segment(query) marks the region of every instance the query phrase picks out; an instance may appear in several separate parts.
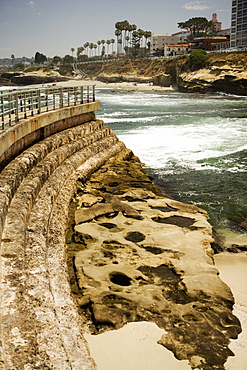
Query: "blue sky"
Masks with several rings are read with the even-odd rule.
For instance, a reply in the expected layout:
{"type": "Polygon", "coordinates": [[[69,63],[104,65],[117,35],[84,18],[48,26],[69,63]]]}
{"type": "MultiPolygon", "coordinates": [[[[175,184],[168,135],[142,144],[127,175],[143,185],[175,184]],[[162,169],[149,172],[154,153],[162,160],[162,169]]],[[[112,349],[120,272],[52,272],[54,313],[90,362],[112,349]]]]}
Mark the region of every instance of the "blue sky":
{"type": "Polygon", "coordinates": [[[166,32],[170,34],[178,31],[177,23],[193,17],[205,17],[210,20],[213,12],[218,13],[218,20],[223,23],[223,28],[230,28],[231,0],[201,0],[195,1],[183,0],[70,0],[0,0],[0,58],[9,57],[13,54],[17,57],[25,56],[30,57],[34,56],[37,51],[51,57],[55,55],[63,56],[71,53],[71,47],[76,49],[87,41],[95,43],[99,40],[114,38],[115,24],[118,21],[128,20],[130,24],[136,24],[138,28],[148,31],[162,33],[166,32]]]}

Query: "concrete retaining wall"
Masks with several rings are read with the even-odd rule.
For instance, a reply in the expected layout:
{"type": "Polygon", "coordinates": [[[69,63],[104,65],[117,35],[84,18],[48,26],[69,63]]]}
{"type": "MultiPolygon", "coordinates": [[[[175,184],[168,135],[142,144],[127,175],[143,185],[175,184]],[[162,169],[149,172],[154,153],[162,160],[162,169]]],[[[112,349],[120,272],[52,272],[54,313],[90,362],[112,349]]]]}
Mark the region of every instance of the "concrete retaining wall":
{"type": "Polygon", "coordinates": [[[95,112],[100,107],[99,102],[93,102],[78,106],[74,106],[56,110],[41,114],[21,121],[13,126],[6,129],[0,134],[0,172],[8,162],[18,155],[25,149],[38,142],[55,133],[88,121],[95,119],[95,112]]]}
{"type": "Polygon", "coordinates": [[[87,345],[80,328],[77,311],[71,293],[68,276],[65,243],[69,204],[76,187],[76,181],[79,177],[86,181],[92,173],[120,152],[129,154],[124,145],[102,121],[94,119],[94,110],[98,108],[98,103],[91,103],[81,107],[84,112],[78,107],[66,108],[60,111],[47,113],[22,122],[3,133],[0,138],[1,156],[6,162],[19,151],[22,143],[28,148],[6,166],[0,173],[0,215],[1,255],[0,259],[1,303],[0,322],[1,326],[0,369],[11,370],[51,369],[64,370],[95,369],[95,364],[89,353],[87,345]],[[46,139],[31,146],[32,142],[40,139],[43,135],[46,139]]]}

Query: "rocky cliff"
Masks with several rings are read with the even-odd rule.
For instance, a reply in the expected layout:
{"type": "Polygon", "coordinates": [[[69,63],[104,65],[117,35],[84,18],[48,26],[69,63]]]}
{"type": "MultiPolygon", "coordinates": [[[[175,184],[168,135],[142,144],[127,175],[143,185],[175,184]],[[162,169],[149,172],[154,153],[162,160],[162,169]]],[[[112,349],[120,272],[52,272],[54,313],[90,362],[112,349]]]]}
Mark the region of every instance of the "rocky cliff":
{"type": "Polygon", "coordinates": [[[203,68],[199,70],[191,72],[181,73],[178,78],[178,85],[180,91],[198,92],[221,92],[240,95],[247,95],[247,70],[243,67],[233,67],[226,64],[222,66],[211,66],[207,68],[203,68]]]}

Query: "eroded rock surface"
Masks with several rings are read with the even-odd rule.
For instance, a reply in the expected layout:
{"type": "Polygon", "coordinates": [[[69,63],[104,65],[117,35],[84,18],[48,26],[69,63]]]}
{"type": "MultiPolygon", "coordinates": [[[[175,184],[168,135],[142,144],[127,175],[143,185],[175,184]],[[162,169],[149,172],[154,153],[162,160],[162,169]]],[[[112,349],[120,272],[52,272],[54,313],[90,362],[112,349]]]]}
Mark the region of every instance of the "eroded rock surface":
{"type": "Polygon", "coordinates": [[[71,224],[67,234],[70,274],[72,290],[78,306],[84,330],[96,334],[107,330],[118,329],[128,322],[135,321],[151,321],[168,332],[158,342],[172,351],[178,359],[188,359],[193,369],[224,369],[225,360],[234,353],[228,348],[229,338],[236,338],[241,330],[239,321],[232,313],[233,297],[229,288],[219,278],[213,260],[213,252],[209,243],[213,242],[211,227],[207,221],[207,212],[192,205],[187,205],[164,197],[143,171],[137,157],[125,155],[125,161],[123,155],[112,160],[98,171],[85,183],[79,180],[76,194],[71,204],[71,224]]]}

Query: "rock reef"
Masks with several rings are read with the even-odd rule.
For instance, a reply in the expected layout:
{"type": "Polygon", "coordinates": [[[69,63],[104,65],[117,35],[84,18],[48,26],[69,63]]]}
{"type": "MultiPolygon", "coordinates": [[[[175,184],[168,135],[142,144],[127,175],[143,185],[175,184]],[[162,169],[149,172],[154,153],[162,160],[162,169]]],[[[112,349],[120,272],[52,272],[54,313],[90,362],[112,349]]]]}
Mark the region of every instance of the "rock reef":
{"type": "Polygon", "coordinates": [[[178,360],[187,359],[193,369],[223,369],[228,356],[234,355],[228,347],[230,337],[236,339],[241,330],[239,321],[232,313],[234,300],[230,290],[220,279],[213,260],[213,252],[210,244],[213,240],[211,227],[207,220],[207,212],[192,205],[184,204],[168,198],[163,195],[143,170],[139,161],[128,149],[111,159],[86,181],[78,179],[76,192],[70,205],[70,223],[67,234],[68,263],[72,290],[81,318],[83,330],[95,334],[122,327],[125,323],[133,321],[145,321],[154,322],[161,328],[167,330],[158,343],[172,351],[178,360]]]}

